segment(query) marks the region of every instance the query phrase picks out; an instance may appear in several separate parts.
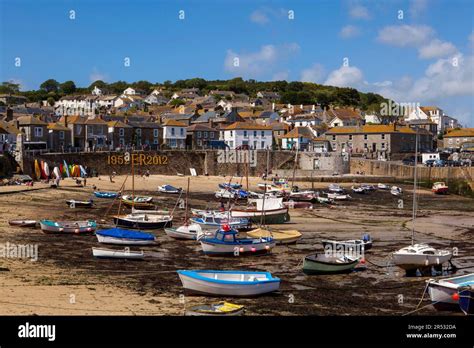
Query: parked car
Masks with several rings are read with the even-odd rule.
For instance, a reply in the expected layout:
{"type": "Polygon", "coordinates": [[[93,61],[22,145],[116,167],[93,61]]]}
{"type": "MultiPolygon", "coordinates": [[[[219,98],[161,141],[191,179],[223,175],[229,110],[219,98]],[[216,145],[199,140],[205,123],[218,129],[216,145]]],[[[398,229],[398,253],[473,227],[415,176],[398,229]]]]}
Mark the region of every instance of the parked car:
{"type": "Polygon", "coordinates": [[[461,166],[461,162],[459,161],[451,160],[447,160],[446,162],[446,166],[453,167],[457,167],[461,166]]]}
{"type": "Polygon", "coordinates": [[[436,159],[433,166],[436,167],[442,167],[446,166],[446,161],[444,160],[438,159],[437,161],[436,159]]]}
{"type": "Polygon", "coordinates": [[[434,159],[429,159],[431,160],[427,160],[425,163],[425,166],[429,167],[433,167],[436,160],[434,159]]]}

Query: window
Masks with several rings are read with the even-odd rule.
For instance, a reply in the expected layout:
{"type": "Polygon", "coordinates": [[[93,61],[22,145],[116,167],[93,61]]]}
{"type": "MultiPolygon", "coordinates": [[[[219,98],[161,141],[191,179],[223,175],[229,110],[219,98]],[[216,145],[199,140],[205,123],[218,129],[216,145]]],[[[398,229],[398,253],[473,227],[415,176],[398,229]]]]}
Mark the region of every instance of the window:
{"type": "Polygon", "coordinates": [[[215,133],[213,132],[208,132],[211,134],[209,134],[211,139],[214,139],[215,133]]]}
{"type": "Polygon", "coordinates": [[[82,132],[82,126],[80,125],[76,125],[75,130],[76,132],[75,133],[76,135],[80,135],[82,132]]]}
{"type": "Polygon", "coordinates": [[[368,148],[368,144],[366,143],[364,143],[364,148],[368,149],[366,148],[368,148]]]}
{"type": "Polygon", "coordinates": [[[124,136],[124,128],[119,128],[119,136],[122,137],[124,136]]]}
{"type": "Polygon", "coordinates": [[[385,143],[381,143],[381,148],[384,149],[385,149],[385,143]]]}
{"type": "Polygon", "coordinates": [[[245,137],[249,136],[247,135],[247,131],[242,132],[244,133],[244,137],[245,137]]]}
{"type": "Polygon", "coordinates": [[[64,131],[60,131],[59,134],[59,139],[63,140],[65,137],[65,132],[64,131]]]}
{"type": "Polygon", "coordinates": [[[154,129],[153,132],[155,138],[157,138],[159,135],[159,130],[158,129],[154,129]]]}
{"type": "Polygon", "coordinates": [[[336,135],[332,135],[332,140],[335,141],[336,139],[336,135]]]}
{"type": "Polygon", "coordinates": [[[232,141],[229,142],[229,146],[232,150],[234,147],[234,142],[232,141]]]}
{"type": "Polygon", "coordinates": [[[171,135],[174,136],[175,136],[175,128],[172,127],[171,130],[171,135]]]}
{"type": "Polygon", "coordinates": [[[261,149],[264,149],[265,147],[265,143],[263,140],[261,143],[261,149]]]}
{"type": "Polygon", "coordinates": [[[35,137],[42,137],[43,135],[43,128],[41,127],[35,127],[34,129],[34,133],[35,137]]]}
{"type": "Polygon", "coordinates": [[[337,143],[332,143],[332,147],[335,151],[337,148],[337,143]]]}
{"type": "Polygon", "coordinates": [[[197,133],[197,138],[201,138],[202,134],[201,130],[200,132],[199,130],[197,133]]]}
{"type": "Polygon", "coordinates": [[[368,138],[367,134],[364,134],[364,140],[367,140],[368,138]]]}
{"type": "Polygon", "coordinates": [[[254,141],[253,148],[256,149],[257,149],[257,141],[254,141]]]}
{"type": "Polygon", "coordinates": [[[120,138],[119,141],[119,145],[125,146],[123,145],[125,145],[125,141],[124,138],[120,138]]]}
{"type": "Polygon", "coordinates": [[[158,144],[158,140],[156,137],[153,142],[154,144],[158,144]]]}
{"type": "Polygon", "coordinates": [[[254,133],[254,137],[257,137],[257,131],[252,132],[254,133]]]}
{"type": "Polygon", "coordinates": [[[169,139],[169,146],[172,147],[176,147],[177,141],[176,143],[176,139],[169,139]]]}
{"type": "Polygon", "coordinates": [[[381,139],[384,140],[385,138],[385,134],[381,134],[381,139]]]}
{"type": "Polygon", "coordinates": [[[142,131],[139,127],[137,130],[136,128],[136,134],[137,136],[141,136],[141,132],[142,134],[141,130],[142,131]]]}
{"type": "Polygon", "coordinates": [[[208,138],[208,132],[206,131],[203,132],[204,138],[208,138]]]}
{"type": "Polygon", "coordinates": [[[349,140],[353,140],[353,136],[351,135],[349,135],[349,140]]]}
{"type": "Polygon", "coordinates": [[[200,146],[202,145],[202,140],[200,139],[197,140],[197,145],[200,146]]]}
{"type": "Polygon", "coordinates": [[[233,131],[230,131],[230,135],[232,138],[233,134],[233,131]]]}
{"type": "Polygon", "coordinates": [[[184,136],[184,128],[180,128],[180,135],[183,136],[184,136]]]}
{"type": "Polygon", "coordinates": [[[264,137],[265,136],[265,132],[263,131],[261,131],[261,136],[264,137]]]}

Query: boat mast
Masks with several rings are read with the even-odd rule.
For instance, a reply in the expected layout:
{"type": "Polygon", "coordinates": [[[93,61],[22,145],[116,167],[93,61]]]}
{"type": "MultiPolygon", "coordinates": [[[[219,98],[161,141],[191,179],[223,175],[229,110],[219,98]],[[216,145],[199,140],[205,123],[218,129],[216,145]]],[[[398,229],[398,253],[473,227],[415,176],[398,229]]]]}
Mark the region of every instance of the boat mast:
{"type": "Polygon", "coordinates": [[[260,227],[262,226],[265,220],[265,202],[267,190],[267,180],[269,173],[269,150],[267,147],[266,154],[266,172],[264,184],[264,189],[265,187],[264,194],[262,204],[262,209],[263,211],[261,217],[260,223],[260,227]]]}
{"type": "Polygon", "coordinates": [[[135,199],[134,194],[134,163],[133,150],[131,153],[131,159],[130,157],[131,162],[131,166],[132,180],[132,210],[134,207],[134,202],[135,204],[134,197],[135,199]]]}
{"type": "Polygon", "coordinates": [[[417,173],[418,153],[418,128],[415,128],[416,135],[415,138],[415,152],[414,173],[414,181],[413,196],[413,200],[412,221],[412,245],[414,245],[415,222],[416,216],[416,206],[417,204],[416,199],[417,179],[417,173]]]}
{"type": "Polygon", "coordinates": [[[185,201],[185,220],[184,225],[187,226],[188,224],[188,197],[190,185],[190,177],[188,177],[187,186],[185,201]]]}

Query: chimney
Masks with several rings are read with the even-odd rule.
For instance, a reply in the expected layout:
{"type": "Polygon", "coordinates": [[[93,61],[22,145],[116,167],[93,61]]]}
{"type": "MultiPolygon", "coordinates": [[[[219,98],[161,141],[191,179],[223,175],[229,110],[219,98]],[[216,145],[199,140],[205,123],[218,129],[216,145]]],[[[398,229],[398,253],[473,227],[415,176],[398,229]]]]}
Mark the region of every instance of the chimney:
{"type": "Polygon", "coordinates": [[[12,110],[9,106],[6,111],[6,121],[9,122],[13,120],[13,108],[12,110]]]}

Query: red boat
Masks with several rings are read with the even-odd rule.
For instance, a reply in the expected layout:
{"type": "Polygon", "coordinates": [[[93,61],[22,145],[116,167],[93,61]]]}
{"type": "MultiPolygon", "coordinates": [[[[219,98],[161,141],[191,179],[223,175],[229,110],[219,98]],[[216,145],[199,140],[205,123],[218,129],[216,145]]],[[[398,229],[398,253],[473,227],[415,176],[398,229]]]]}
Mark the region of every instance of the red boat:
{"type": "Polygon", "coordinates": [[[432,187],[432,191],[436,194],[447,194],[448,192],[448,186],[443,182],[435,182],[432,187]]]}

